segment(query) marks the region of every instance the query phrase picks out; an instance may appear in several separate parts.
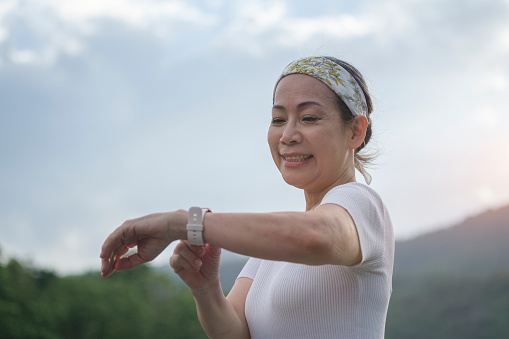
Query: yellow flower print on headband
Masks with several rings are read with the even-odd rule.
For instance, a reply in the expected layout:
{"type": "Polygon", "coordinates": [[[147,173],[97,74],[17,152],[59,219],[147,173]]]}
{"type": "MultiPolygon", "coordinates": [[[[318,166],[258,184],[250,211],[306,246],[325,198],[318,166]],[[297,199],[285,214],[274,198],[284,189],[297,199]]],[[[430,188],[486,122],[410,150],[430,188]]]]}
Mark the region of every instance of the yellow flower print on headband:
{"type": "Polygon", "coordinates": [[[361,115],[367,116],[367,106],[364,94],[358,83],[348,71],[333,61],[324,57],[305,57],[292,62],[284,69],[279,79],[291,74],[305,74],[313,77],[323,82],[339,96],[348,107],[354,116],[361,115]]]}

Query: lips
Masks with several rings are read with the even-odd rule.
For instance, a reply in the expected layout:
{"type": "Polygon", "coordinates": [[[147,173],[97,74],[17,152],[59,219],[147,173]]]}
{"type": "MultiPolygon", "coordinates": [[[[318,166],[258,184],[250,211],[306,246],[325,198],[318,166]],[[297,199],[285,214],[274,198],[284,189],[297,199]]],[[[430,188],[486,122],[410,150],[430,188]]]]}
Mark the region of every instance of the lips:
{"type": "Polygon", "coordinates": [[[292,155],[284,156],[283,154],[283,158],[288,162],[301,162],[309,159],[313,157],[312,155],[292,155]]]}

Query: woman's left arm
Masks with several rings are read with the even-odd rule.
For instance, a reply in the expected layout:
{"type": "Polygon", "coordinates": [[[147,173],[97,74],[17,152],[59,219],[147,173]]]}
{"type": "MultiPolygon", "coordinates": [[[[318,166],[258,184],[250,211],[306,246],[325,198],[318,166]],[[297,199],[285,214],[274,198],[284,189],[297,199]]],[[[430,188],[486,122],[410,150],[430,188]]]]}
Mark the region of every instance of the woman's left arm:
{"type": "Polygon", "coordinates": [[[204,239],[208,242],[236,253],[264,259],[299,263],[313,265],[333,264],[346,265],[353,265],[358,263],[361,259],[359,239],[354,222],[346,210],[337,205],[327,204],[306,212],[245,213],[215,213],[207,214],[204,225],[204,239]]]}
{"type": "MultiPolygon", "coordinates": [[[[315,265],[331,264],[346,265],[355,265],[361,261],[361,249],[355,224],[348,212],[340,206],[332,204],[326,204],[306,212],[242,213],[206,213],[204,220],[204,240],[213,245],[237,253],[257,258],[315,265]]],[[[174,240],[187,239],[186,225],[187,221],[187,211],[180,210],[175,212],[155,214],[127,221],[113,232],[105,241],[101,252],[103,276],[108,276],[115,270],[129,269],[152,260],[174,240]],[[138,246],[138,253],[125,258],[120,258],[133,246],[138,246]]]]}

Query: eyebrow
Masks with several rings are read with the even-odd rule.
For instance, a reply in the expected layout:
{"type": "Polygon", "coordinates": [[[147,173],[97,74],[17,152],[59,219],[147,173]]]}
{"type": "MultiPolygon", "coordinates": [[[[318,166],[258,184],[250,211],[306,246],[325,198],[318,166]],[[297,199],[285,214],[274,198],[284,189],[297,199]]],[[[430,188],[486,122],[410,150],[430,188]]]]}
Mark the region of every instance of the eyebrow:
{"type": "MultiPolygon", "coordinates": [[[[323,106],[319,103],[314,101],[307,101],[305,102],[300,103],[297,105],[297,109],[301,109],[307,106],[323,106]]],[[[279,105],[273,105],[273,109],[282,110],[286,110],[285,106],[279,105]]]]}

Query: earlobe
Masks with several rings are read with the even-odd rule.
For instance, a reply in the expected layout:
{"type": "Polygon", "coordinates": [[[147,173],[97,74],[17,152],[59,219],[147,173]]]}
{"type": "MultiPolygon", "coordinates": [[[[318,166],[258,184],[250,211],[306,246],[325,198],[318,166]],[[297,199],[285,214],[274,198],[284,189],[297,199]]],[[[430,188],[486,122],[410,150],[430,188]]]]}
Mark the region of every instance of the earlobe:
{"type": "Polygon", "coordinates": [[[351,139],[350,146],[352,149],[356,149],[360,146],[361,146],[364,141],[368,124],[368,121],[366,117],[362,115],[360,115],[355,117],[351,127],[352,129],[352,135],[351,139]]]}

